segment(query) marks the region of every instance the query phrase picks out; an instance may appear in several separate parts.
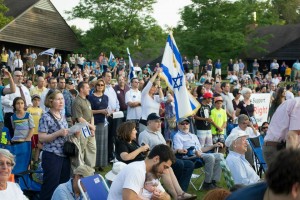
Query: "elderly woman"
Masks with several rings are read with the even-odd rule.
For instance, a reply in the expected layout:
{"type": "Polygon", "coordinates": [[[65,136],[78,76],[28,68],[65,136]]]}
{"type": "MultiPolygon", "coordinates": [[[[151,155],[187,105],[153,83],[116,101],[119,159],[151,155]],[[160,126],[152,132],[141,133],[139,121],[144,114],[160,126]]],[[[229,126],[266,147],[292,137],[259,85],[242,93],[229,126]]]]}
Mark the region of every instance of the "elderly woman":
{"type": "Polygon", "coordinates": [[[56,187],[61,183],[67,182],[70,177],[70,170],[71,166],[69,157],[66,157],[63,152],[63,146],[66,141],[66,137],[68,133],[68,126],[67,122],[65,118],[61,113],[64,108],[64,99],[63,95],[60,91],[56,90],[50,90],[47,95],[45,101],[45,106],[50,108],[49,112],[44,113],[40,119],[38,132],[39,136],[39,140],[43,143],[42,166],[44,172],[43,179],[43,183],[40,194],[42,200],[50,200],[53,193],[56,187]]]}
{"type": "Polygon", "coordinates": [[[11,174],[12,170],[15,165],[14,156],[8,150],[0,148],[0,198],[3,199],[23,200],[27,199],[20,188],[16,183],[10,182],[8,181],[11,174]]]}
{"type": "Polygon", "coordinates": [[[140,147],[136,141],[136,132],[137,134],[135,122],[128,121],[123,123],[118,127],[117,131],[118,137],[116,141],[116,159],[127,164],[131,163],[131,162],[144,160],[146,156],[146,152],[149,150],[149,146],[146,144],[140,147]]]}
{"type": "Polygon", "coordinates": [[[161,87],[155,80],[159,73],[162,71],[159,67],[156,72],[151,78],[146,85],[142,91],[141,97],[142,115],[139,126],[139,131],[141,132],[146,129],[147,123],[146,119],[150,113],[154,113],[159,114],[160,104],[164,99],[164,97],[163,92],[161,87]],[[159,92],[159,95],[156,95],[157,91],[159,92]]]}
{"type": "Polygon", "coordinates": [[[109,102],[108,96],[104,95],[105,87],[105,82],[101,79],[96,82],[95,87],[94,93],[89,96],[88,99],[90,101],[94,118],[94,122],[96,126],[96,133],[95,133],[97,149],[96,158],[96,166],[100,172],[104,170],[101,168],[107,166],[108,162],[107,156],[108,152],[108,126],[105,125],[106,121],[106,117],[108,113],[107,109],[108,107],[108,100],[109,102]]]}
{"type": "Polygon", "coordinates": [[[247,88],[243,88],[241,92],[244,98],[237,106],[236,110],[236,114],[237,118],[240,114],[244,114],[246,115],[250,118],[254,116],[254,103],[253,105],[250,101],[250,98],[252,93],[251,89],[247,88]]]}
{"type": "Polygon", "coordinates": [[[259,181],[260,179],[250,164],[245,158],[245,154],[247,150],[248,142],[247,143],[248,134],[244,131],[236,129],[234,129],[231,133],[226,139],[225,144],[229,149],[229,153],[226,159],[226,163],[230,170],[235,184],[240,184],[247,185],[255,183],[259,181]]]}

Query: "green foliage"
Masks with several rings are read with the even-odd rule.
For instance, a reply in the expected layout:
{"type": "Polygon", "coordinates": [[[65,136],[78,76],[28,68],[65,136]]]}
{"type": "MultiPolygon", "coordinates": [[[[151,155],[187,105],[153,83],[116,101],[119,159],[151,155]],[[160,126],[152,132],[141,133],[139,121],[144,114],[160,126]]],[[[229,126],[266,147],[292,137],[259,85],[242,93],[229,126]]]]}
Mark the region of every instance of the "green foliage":
{"type": "Polygon", "coordinates": [[[295,24],[300,22],[300,0],[272,0],[272,5],[273,3],[274,7],[275,10],[282,20],[284,20],[286,24],[295,24]]]}
{"type": "Polygon", "coordinates": [[[156,0],[81,0],[79,4],[72,11],[67,13],[71,14],[71,18],[80,18],[89,19],[94,26],[94,27],[80,37],[83,47],[79,51],[86,53],[92,58],[96,58],[100,52],[107,52],[112,51],[115,55],[120,56],[126,55],[126,47],[130,49],[132,55],[144,55],[148,57],[153,57],[158,56],[160,52],[158,47],[163,47],[166,38],[161,28],[157,25],[155,20],[149,15],[152,11],[152,5],[156,0]]]}
{"type": "Polygon", "coordinates": [[[5,13],[9,11],[9,10],[4,4],[4,0],[0,0],[0,28],[2,28],[6,25],[11,21],[12,21],[13,18],[11,17],[7,17],[6,18],[5,13]]]}
{"type": "Polygon", "coordinates": [[[257,50],[264,51],[258,47],[265,40],[261,38],[255,38],[255,43],[247,41],[248,36],[254,29],[255,23],[261,26],[276,24],[282,24],[282,22],[274,12],[274,9],[269,2],[265,2],[250,0],[229,1],[223,0],[192,0],[192,4],[185,7],[181,13],[181,23],[174,32],[179,48],[183,54],[192,57],[198,55],[205,60],[209,58],[214,59],[221,58],[222,60],[226,60],[230,58],[236,58],[246,51],[246,49],[250,47],[257,47],[257,50]],[[256,12],[257,20],[258,21],[254,22],[253,15],[254,10],[256,12]]]}

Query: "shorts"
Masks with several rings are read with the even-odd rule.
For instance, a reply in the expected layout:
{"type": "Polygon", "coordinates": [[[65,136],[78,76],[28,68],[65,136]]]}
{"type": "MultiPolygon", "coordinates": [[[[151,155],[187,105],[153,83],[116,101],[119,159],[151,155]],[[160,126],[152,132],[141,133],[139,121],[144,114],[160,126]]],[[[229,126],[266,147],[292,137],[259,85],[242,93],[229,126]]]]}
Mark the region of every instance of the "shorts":
{"type": "Polygon", "coordinates": [[[37,148],[37,145],[39,141],[38,140],[38,134],[34,134],[31,139],[31,147],[33,148],[37,148]]]}
{"type": "Polygon", "coordinates": [[[195,73],[199,73],[199,66],[195,66],[194,68],[193,66],[193,72],[195,73]]]}
{"type": "Polygon", "coordinates": [[[197,136],[201,145],[201,147],[211,146],[213,145],[212,140],[212,135],[211,130],[197,130],[197,136]]]}
{"type": "Polygon", "coordinates": [[[218,143],[216,142],[220,142],[224,144],[225,142],[224,134],[213,134],[212,137],[213,144],[218,143]]]}

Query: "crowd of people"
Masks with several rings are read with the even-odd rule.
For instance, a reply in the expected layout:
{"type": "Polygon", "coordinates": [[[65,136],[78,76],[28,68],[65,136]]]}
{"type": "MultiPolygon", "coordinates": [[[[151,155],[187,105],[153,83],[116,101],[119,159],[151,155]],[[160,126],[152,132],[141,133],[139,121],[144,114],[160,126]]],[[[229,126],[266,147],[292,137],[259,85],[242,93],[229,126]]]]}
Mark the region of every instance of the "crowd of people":
{"type": "MultiPolygon", "coordinates": [[[[187,193],[188,188],[194,169],[203,167],[205,174],[202,190],[218,190],[224,162],[231,172],[234,183],[242,187],[260,182],[261,178],[256,174],[252,151],[246,139],[261,136],[265,137],[264,153],[267,164],[271,166],[279,145],[290,147],[297,146],[299,126],[297,122],[299,111],[299,97],[300,85],[300,74],[298,77],[298,60],[293,67],[295,77],[286,76],[289,67],[285,68],[285,80],[282,76],[282,70],[275,60],[271,63],[270,72],[265,73],[254,59],[252,76],[247,72],[241,59],[229,62],[226,75],[221,74],[224,67],[219,59],[214,65],[210,59],[201,67],[197,55],[191,63],[184,57],[183,62],[186,78],[186,88],[201,103],[201,108],[193,115],[176,120],[176,114],[173,93],[170,89],[164,88],[159,77],[162,71],[158,62],[152,71],[148,65],[142,69],[136,64],[135,68],[137,76],[128,81],[128,69],[124,58],[108,59],[105,53],[101,53],[95,65],[90,65],[82,55],[71,54],[65,62],[59,54],[55,54],[45,66],[43,62],[37,63],[37,54],[27,49],[23,56],[17,51],[11,60],[1,55],[2,69],[2,84],[8,84],[0,87],[1,100],[0,127],[7,134],[1,134],[1,143],[5,145],[13,145],[25,142],[31,142],[32,158],[33,165],[40,162],[43,170],[43,181],[39,199],[77,199],[81,197],[77,184],[78,179],[91,175],[96,171],[101,171],[112,161],[119,160],[113,164],[123,163],[118,175],[108,175],[107,178],[111,185],[108,199],[197,199],[196,195],[187,193]],[[251,100],[252,93],[269,93],[271,97],[268,119],[259,127],[255,119],[255,106],[251,100]],[[291,79],[296,80],[296,85],[289,83],[285,86],[281,82],[291,79]],[[222,76],[230,81],[222,80],[222,76]],[[235,124],[236,128],[229,129],[235,124]],[[77,128],[74,132],[74,124],[77,128]]],[[[0,150],[0,167],[11,170],[15,164],[12,154],[0,150]]],[[[0,191],[10,191],[4,195],[15,195],[16,199],[22,199],[22,192],[11,192],[19,189],[6,184],[2,185],[0,179],[0,191]]],[[[268,181],[261,186],[265,188],[270,186],[268,181]]],[[[278,192],[272,189],[271,196],[278,192]]],[[[271,179],[267,174],[267,181],[271,179]]],[[[7,54],[4,49],[3,54],[7,54]]]]}

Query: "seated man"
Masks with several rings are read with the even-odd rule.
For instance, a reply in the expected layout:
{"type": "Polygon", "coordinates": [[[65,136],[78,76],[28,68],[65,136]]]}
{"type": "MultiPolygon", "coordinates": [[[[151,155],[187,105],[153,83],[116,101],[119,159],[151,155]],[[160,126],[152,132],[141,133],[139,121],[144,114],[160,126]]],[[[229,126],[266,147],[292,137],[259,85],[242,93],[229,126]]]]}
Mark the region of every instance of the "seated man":
{"type": "MultiPolygon", "coordinates": [[[[164,186],[168,191],[175,200],[180,196],[188,197],[192,197],[194,196],[186,193],[189,185],[190,179],[194,169],[194,163],[189,160],[177,159],[173,164],[171,169],[170,169],[168,174],[162,176],[162,180],[164,184],[164,186]]],[[[159,144],[166,144],[166,142],[160,131],[161,127],[161,122],[160,117],[155,113],[151,113],[147,118],[147,129],[140,133],[138,140],[140,147],[144,144],[148,144],[151,151],[154,147],[159,144]]]]}
{"type": "MultiPolygon", "coordinates": [[[[138,200],[141,199],[139,196],[143,189],[146,177],[146,173],[150,172],[154,174],[158,178],[165,174],[175,160],[175,157],[171,149],[167,145],[161,144],[154,147],[144,161],[139,161],[133,162],[124,167],[114,180],[111,186],[109,193],[108,200],[130,199],[134,199],[138,200]]],[[[169,195],[164,190],[159,182],[158,188],[162,191],[158,194],[153,194],[153,199],[171,199],[169,195]]]]}
{"type": "Polygon", "coordinates": [[[278,153],[270,164],[266,173],[266,181],[255,184],[250,185],[244,188],[242,188],[231,194],[226,200],[251,200],[253,199],[258,200],[262,200],[266,199],[271,200],[281,200],[283,199],[288,200],[292,200],[299,199],[300,193],[299,187],[300,173],[300,159],[299,161],[300,154],[300,150],[296,149],[288,148],[290,149],[283,150],[278,153]]]}
{"type": "Polygon", "coordinates": [[[235,184],[240,184],[247,185],[251,184],[256,183],[260,180],[260,178],[256,173],[250,164],[245,158],[245,153],[247,150],[248,143],[247,141],[248,135],[245,131],[234,129],[231,133],[226,139],[225,144],[229,149],[229,153],[226,159],[226,163],[230,170],[235,184]]]}
{"type": "MultiPolygon", "coordinates": [[[[205,153],[217,147],[223,147],[223,144],[219,142],[213,145],[205,147],[201,147],[200,143],[196,135],[189,132],[190,126],[190,122],[188,118],[180,118],[178,122],[178,127],[179,131],[175,135],[173,141],[173,147],[177,153],[182,154],[186,154],[191,146],[195,148],[195,156],[204,160],[205,166],[204,164],[205,176],[205,181],[202,188],[205,190],[209,190],[217,188],[216,183],[218,181],[220,181],[221,173],[221,169],[220,162],[224,159],[223,154],[217,153],[205,153]]],[[[197,167],[197,162],[194,166],[197,167]]]]}
{"type": "Polygon", "coordinates": [[[84,165],[81,165],[75,169],[73,173],[73,178],[71,178],[68,182],[60,184],[55,190],[51,199],[53,200],[64,199],[73,200],[82,199],[83,197],[78,186],[78,180],[83,177],[86,177],[94,175],[94,169],[88,166],[84,165]]]}

